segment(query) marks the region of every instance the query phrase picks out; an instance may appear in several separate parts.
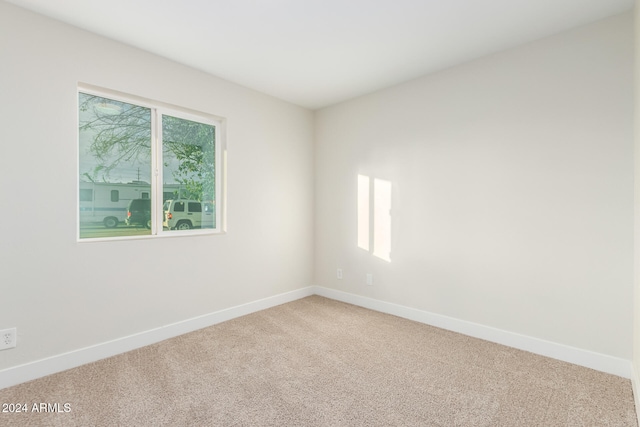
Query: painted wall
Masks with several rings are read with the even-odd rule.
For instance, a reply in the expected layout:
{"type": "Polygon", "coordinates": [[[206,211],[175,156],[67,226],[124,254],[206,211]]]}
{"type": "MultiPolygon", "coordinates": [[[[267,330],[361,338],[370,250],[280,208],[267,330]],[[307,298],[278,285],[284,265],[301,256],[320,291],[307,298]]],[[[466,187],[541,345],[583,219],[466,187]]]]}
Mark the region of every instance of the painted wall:
{"type": "Polygon", "coordinates": [[[1,206],[4,218],[0,223],[0,327],[18,327],[18,348],[0,352],[0,370],[77,349],[311,285],[313,266],[313,116],[311,112],[136,49],[100,37],[0,2],[0,140],[1,206]],[[76,243],[77,129],[77,82],[83,82],[220,116],[227,118],[228,164],[228,231],[226,235],[94,243],[76,243]]]}
{"type": "Polygon", "coordinates": [[[316,246],[315,281],[318,285],[627,360],[632,356],[633,232],[633,16],[627,13],[321,110],[316,114],[316,246]],[[357,175],[392,182],[391,263],[357,247],[357,175]],[[373,273],[373,286],[366,286],[366,273],[373,273]],[[336,268],[343,268],[343,280],[337,279],[336,268]]]}

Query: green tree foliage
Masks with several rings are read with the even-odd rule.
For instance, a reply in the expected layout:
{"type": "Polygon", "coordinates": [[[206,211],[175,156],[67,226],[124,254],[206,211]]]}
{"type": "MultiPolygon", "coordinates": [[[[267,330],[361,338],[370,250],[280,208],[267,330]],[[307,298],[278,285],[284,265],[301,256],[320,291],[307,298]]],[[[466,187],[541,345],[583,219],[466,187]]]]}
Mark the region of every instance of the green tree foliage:
{"type": "Polygon", "coordinates": [[[176,181],[184,186],[185,192],[184,197],[192,199],[210,201],[215,199],[215,134],[213,126],[170,116],[163,116],[163,151],[175,157],[179,166],[173,172],[173,176],[176,181]]]}
{"type": "MultiPolygon", "coordinates": [[[[81,174],[91,181],[102,181],[109,182],[112,171],[125,164],[150,164],[151,152],[151,110],[148,108],[81,93],[79,98],[80,108],[80,132],[91,135],[89,151],[95,162],[91,171],[81,171],[81,174]]],[[[163,156],[165,181],[172,179],[184,186],[180,197],[201,200],[215,200],[215,131],[214,126],[165,115],[162,119],[163,156]],[[167,172],[173,176],[168,178],[167,172]]]]}
{"type": "Polygon", "coordinates": [[[88,153],[93,157],[94,168],[89,171],[81,171],[93,181],[109,182],[112,171],[124,164],[149,164],[151,153],[151,109],[87,94],[81,93],[79,98],[80,124],[79,128],[81,136],[84,134],[92,136],[88,153]]]}

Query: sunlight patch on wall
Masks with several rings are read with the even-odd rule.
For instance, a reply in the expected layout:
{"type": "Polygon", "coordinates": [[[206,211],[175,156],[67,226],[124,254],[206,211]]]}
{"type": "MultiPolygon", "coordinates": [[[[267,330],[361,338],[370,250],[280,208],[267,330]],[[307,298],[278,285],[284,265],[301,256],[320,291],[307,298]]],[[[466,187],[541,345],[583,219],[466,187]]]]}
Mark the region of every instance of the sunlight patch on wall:
{"type": "Polygon", "coordinates": [[[390,262],[391,242],[391,197],[392,185],[390,181],[379,179],[373,179],[368,176],[362,175],[358,175],[357,210],[358,215],[357,232],[357,241],[358,247],[371,253],[375,256],[386,261],[390,262]]]}
{"type": "Polygon", "coordinates": [[[373,255],[390,262],[391,238],[391,182],[379,179],[374,179],[374,215],[373,246],[373,255]]]}
{"type": "Polygon", "coordinates": [[[358,215],[357,238],[358,247],[367,251],[369,251],[369,245],[370,223],[369,218],[370,214],[369,210],[370,200],[370,180],[368,176],[358,175],[358,204],[357,208],[358,215]]]}

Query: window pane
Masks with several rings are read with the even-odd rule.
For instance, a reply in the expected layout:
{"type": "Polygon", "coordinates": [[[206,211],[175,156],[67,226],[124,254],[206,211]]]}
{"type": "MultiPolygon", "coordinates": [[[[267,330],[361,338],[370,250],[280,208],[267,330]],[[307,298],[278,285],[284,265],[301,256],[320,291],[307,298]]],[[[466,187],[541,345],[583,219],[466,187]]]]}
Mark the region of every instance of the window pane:
{"type": "Polygon", "coordinates": [[[143,192],[150,193],[151,171],[151,111],[147,108],[86,93],[79,93],[79,179],[80,185],[79,200],[80,216],[79,220],[80,238],[92,238],[150,234],[145,216],[132,216],[129,208],[132,201],[142,199],[143,192]],[[93,192],[93,197],[88,198],[89,192],[93,192]]]}
{"type": "Polygon", "coordinates": [[[214,207],[216,202],[215,185],[215,126],[207,124],[166,115],[162,115],[163,194],[170,192],[176,194],[178,198],[187,202],[188,211],[184,213],[184,204],[177,203],[169,204],[164,213],[164,227],[170,229],[215,228],[216,216],[214,207]],[[202,202],[206,203],[212,208],[202,213],[202,202]]]}

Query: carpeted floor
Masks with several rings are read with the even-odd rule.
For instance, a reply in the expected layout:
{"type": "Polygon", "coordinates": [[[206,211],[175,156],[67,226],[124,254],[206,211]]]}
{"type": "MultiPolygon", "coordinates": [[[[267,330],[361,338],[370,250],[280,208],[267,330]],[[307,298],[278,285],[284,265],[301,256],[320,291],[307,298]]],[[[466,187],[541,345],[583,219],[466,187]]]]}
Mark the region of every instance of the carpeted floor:
{"type": "Polygon", "coordinates": [[[637,426],[630,381],[629,380],[316,296],[312,296],[71,370],[0,391],[0,403],[27,404],[27,413],[0,413],[0,425],[7,426],[423,426],[617,426],[637,426]],[[33,412],[33,404],[46,403],[58,413],[33,412]]]}

